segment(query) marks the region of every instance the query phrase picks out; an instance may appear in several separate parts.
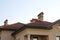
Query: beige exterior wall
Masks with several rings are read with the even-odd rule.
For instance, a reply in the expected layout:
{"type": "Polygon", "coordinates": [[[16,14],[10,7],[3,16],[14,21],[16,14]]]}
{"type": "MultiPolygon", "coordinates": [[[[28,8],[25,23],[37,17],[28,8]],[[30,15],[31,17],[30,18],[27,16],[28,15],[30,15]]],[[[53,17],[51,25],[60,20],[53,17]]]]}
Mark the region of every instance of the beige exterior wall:
{"type": "Polygon", "coordinates": [[[33,35],[48,35],[48,39],[51,40],[56,40],[56,36],[60,36],[60,28],[57,27],[60,25],[60,23],[55,23],[57,24],[53,25],[53,29],[49,30],[39,29],[28,28],[21,32],[15,35],[16,39],[19,38],[20,38],[20,40],[25,40],[26,39],[27,40],[27,37],[24,39],[24,36],[28,34],[33,35]]]}
{"type": "Polygon", "coordinates": [[[24,40],[24,36],[27,35],[27,30],[25,29],[26,30],[22,31],[15,36],[16,38],[17,39],[24,40]]]}
{"type": "Polygon", "coordinates": [[[4,31],[5,30],[1,31],[1,40],[14,40],[13,36],[11,35],[13,32],[14,31],[10,31],[6,30],[4,31]]]}

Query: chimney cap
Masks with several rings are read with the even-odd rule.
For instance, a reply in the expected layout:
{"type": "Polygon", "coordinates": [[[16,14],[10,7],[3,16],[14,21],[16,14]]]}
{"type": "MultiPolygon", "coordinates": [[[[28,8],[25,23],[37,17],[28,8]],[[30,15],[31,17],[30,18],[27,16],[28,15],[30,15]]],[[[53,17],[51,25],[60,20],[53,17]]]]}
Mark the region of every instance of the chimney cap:
{"type": "Polygon", "coordinates": [[[39,16],[45,14],[42,12],[37,15],[39,16]]]}

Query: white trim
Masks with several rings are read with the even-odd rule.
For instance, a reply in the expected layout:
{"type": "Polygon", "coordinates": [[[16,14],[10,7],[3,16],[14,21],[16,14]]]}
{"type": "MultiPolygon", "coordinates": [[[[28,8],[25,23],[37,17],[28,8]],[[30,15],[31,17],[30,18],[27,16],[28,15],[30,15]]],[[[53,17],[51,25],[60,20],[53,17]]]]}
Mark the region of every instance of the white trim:
{"type": "Polygon", "coordinates": [[[30,34],[28,34],[28,40],[30,40],[30,34]]]}

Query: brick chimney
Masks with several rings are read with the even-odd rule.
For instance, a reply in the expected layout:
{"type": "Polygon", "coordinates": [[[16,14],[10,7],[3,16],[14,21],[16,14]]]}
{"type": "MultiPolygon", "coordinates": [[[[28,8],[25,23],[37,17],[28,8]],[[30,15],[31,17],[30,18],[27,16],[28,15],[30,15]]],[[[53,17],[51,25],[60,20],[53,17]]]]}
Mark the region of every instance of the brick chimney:
{"type": "Polygon", "coordinates": [[[4,26],[7,26],[8,25],[8,21],[7,18],[4,22],[4,26]]]}
{"type": "Polygon", "coordinates": [[[38,20],[43,21],[43,17],[44,13],[42,12],[38,14],[38,20]]]}

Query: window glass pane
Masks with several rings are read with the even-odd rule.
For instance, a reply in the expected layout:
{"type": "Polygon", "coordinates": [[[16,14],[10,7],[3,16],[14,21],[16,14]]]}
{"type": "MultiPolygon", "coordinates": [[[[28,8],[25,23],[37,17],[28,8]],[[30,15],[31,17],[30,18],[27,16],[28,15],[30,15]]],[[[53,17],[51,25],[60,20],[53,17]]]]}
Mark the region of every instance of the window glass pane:
{"type": "Polygon", "coordinates": [[[33,38],[33,40],[39,40],[37,38],[33,38]]]}
{"type": "Polygon", "coordinates": [[[56,40],[59,40],[59,37],[56,37],[56,40]]]}
{"type": "Polygon", "coordinates": [[[57,27],[60,28],[60,26],[57,27]]]}
{"type": "Polygon", "coordinates": [[[33,40],[37,40],[35,37],[33,40]]]}

